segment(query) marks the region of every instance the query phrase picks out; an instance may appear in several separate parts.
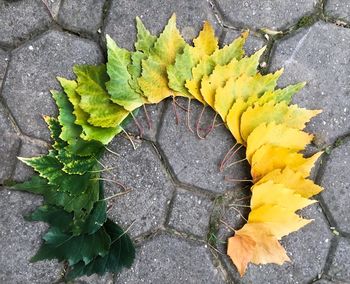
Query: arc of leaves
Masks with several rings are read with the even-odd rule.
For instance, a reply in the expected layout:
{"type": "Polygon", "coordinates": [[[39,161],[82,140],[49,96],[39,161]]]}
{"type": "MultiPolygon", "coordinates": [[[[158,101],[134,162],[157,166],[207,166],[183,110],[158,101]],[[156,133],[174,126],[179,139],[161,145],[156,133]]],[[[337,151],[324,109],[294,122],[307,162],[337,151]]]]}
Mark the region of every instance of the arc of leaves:
{"type": "Polygon", "coordinates": [[[227,252],[241,275],[245,273],[248,263],[261,264],[271,263],[282,264],[290,259],[278,240],[311,222],[297,215],[296,211],[315,203],[309,198],[323,190],[308,177],[321,152],[305,158],[301,153],[314,137],[303,130],[307,122],[321,111],[300,108],[296,105],[290,105],[292,96],[303,88],[304,82],[278,89],[277,82],[284,69],[263,76],[258,70],[260,57],[264,53],[265,47],[250,56],[245,56],[243,48],[249,33],[244,33],[230,44],[220,49],[213,29],[207,21],[191,46],[185,42],[176,26],[176,16],[173,15],[158,38],[145,28],[140,19],[136,17],[137,37],[134,53],[120,47],[107,35],[107,65],[74,66],[75,80],[59,79],[63,92],[51,91],[59,110],[58,118],[45,117],[54,143],[51,151],[45,156],[22,160],[38,172],[39,176],[14,188],[43,195],[47,204],[32,214],[32,220],[47,221],[52,227],[44,237],[45,243],[33,260],[56,258],[60,260],[68,260],[71,269],[66,278],[71,279],[86,274],[116,272],[123,266],[130,267],[135,256],[131,241],[122,229],[106,218],[106,208],[98,172],[97,161],[106,145],[122,130],[129,117],[142,105],[157,103],[168,97],[180,96],[197,100],[206,106],[210,106],[220,117],[237,142],[246,147],[246,159],[250,163],[253,182],[248,222],[229,239],[227,252]],[[96,239],[101,243],[98,247],[89,247],[96,239]],[[78,243],[81,249],[73,249],[78,243]]]}

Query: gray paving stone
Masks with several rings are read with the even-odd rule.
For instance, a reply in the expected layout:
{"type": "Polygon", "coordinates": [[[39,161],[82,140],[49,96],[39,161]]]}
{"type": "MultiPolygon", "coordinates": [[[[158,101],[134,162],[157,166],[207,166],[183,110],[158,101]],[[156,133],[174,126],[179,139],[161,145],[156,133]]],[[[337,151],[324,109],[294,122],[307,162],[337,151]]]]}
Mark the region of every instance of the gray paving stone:
{"type": "Polygon", "coordinates": [[[322,196],[325,202],[325,205],[329,210],[337,225],[337,229],[345,232],[350,233],[350,195],[349,176],[350,154],[350,140],[349,140],[342,142],[344,143],[337,148],[333,149],[328,160],[325,165],[325,169],[320,181],[325,190],[322,192],[322,196]]]}
{"type": "MultiPolygon", "coordinates": [[[[262,265],[256,265],[250,264],[245,275],[241,278],[230,260],[225,256],[222,257],[227,266],[236,283],[276,283],[286,284],[309,283],[321,275],[325,264],[332,237],[327,223],[319,206],[316,204],[302,210],[302,216],[309,219],[314,219],[313,222],[300,230],[287,236],[282,239],[282,244],[286,250],[292,262],[280,266],[272,264],[262,265]]],[[[228,231],[227,237],[233,236],[232,232],[228,231]]]]}
{"type": "Polygon", "coordinates": [[[333,278],[337,279],[338,280],[348,281],[350,278],[350,273],[349,269],[350,265],[350,239],[340,238],[335,251],[334,255],[332,259],[330,268],[327,274],[333,278]]]}
{"type": "MultiPolygon", "coordinates": [[[[249,170],[245,162],[237,164],[223,172],[219,172],[219,165],[227,152],[235,143],[230,133],[223,125],[216,127],[212,133],[208,135],[206,139],[202,140],[188,130],[186,126],[186,113],[177,106],[177,111],[179,115],[179,123],[177,126],[173,108],[170,101],[168,101],[168,106],[165,112],[159,134],[158,141],[161,149],[164,153],[174,174],[180,182],[202,188],[212,192],[221,193],[236,186],[240,186],[240,184],[225,181],[225,177],[237,179],[250,179],[249,170]]],[[[192,128],[195,128],[195,122],[199,116],[203,106],[196,102],[191,102],[191,122],[192,128]]],[[[214,115],[213,111],[207,109],[201,121],[202,127],[207,127],[211,125],[214,115]]],[[[242,148],[232,161],[243,159],[244,152],[242,148]]],[[[187,101],[180,99],[177,101],[187,108],[187,101]]],[[[217,123],[221,122],[218,118],[217,123]]]]}
{"type": "Polygon", "coordinates": [[[247,26],[254,29],[267,28],[280,30],[298,22],[299,19],[304,16],[312,13],[317,2],[316,0],[304,0],[288,1],[280,0],[270,1],[248,0],[244,1],[236,0],[216,0],[219,9],[224,16],[224,21],[237,26],[247,26]]]}
{"type": "Polygon", "coordinates": [[[209,221],[212,209],[212,202],[207,198],[191,192],[181,189],[177,189],[177,191],[173,201],[173,205],[170,213],[169,220],[168,224],[172,227],[181,232],[192,234],[198,236],[205,239],[208,232],[209,221]]]}
{"type": "Polygon", "coordinates": [[[46,29],[49,24],[50,24],[51,20],[50,14],[41,0],[30,0],[12,1],[0,0],[0,34],[1,32],[0,44],[9,46],[18,44],[18,43],[31,37],[33,33],[35,34],[46,29]]]}
{"type": "MultiPolygon", "coordinates": [[[[22,141],[22,143],[19,154],[18,156],[27,158],[32,157],[40,156],[46,154],[48,150],[46,146],[44,145],[38,145],[29,141],[22,141]]],[[[28,180],[34,173],[33,169],[22,162],[16,159],[16,165],[13,176],[13,180],[17,182],[22,182],[28,180]]]]}
{"type": "Polygon", "coordinates": [[[150,105],[146,105],[146,111],[149,118],[150,124],[148,124],[146,115],[143,107],[140,108],[138,114],[136,115],[136,119],[141,128],[141,131],[134,121],[131,121],[124,129],[134,136],[140,136],[142,130],[143,134],[143,138],[155,142],[157,134],[158,134],[159,126],[161,123],[161,118],[162,112],[164,108],[164,102],[159,102],[161,103],[150,105]]]}
{"type": "Polygon", "coordinates": [[[271,71],[284,67],[285,71],[280,81],[281,86],[302,81],[307,81],[307,85],[302,92],[295,96],[294,102],[303,107],[314,109],[323,109],[323,113],[312,120],[307,129],[316,134],[315,143],[320,146],[334,142],[337,137],[344,135],[350,132],[350,122],[349,118],[350,110],[350,86],[348,83],[350,76],[350,70],[348,66],[350,55],[350,50],[347,45],[350,40],[350,30],[328,23],[318,22],[310,28],[287,39],[278,43],[276,50],[272,59],[272,66],[271,71]]]}
{"type": "Polygon", "coordinates": [[[83,0],[78,2],[74,0],[63,0],[58,16],[58,22],[64,27],[72,31],[79,32],[96,34],[98,30],[102,25],[103,10],[104,2],[106,1],[98,0],[83,0]]]}
{"type": "Polygon", "coordinates": [[[344,284],[349,282],[346,282],[335,280],[319,279],[321,280],[318,280],[315,282],[312,283],[319,284],[344,284]]]}
{"type": "Polygon", "coordinates": [[[27,135],[48,141],[49,139],[49,132],[46,125],[41,115],[52,115],[56,114],[56,107],[48,91],[59,87],[55,76],[73,77],[72,66],[75,64],[94,64],[103,60],[99,46],[93,42],[66,33],[55,31],[50,31],[34,41],[28,43],[13,51],[12,55],[12,59],[8,67],[7,79],[4,84],[2,94],[7,104],[11,110],[21,130],[27,135]]]}
{"type": "Polygon", "coordinates": [[[340,20],[343,20],[350,21],[350,3],[346,1],[340,0],[328,0],[326,3],[325,7],[325,11],[326,15],[331,16],[340,20]]]}
{"type": "Polygon", "coordinates": [[[46,261],[30,263],[30,259],[40,247],[41,242],[41,236],[47,228],[43,223],[36,222],[28,222],[23,219],[23,215],[29,214],[32,211],[41,203],[41,198],[27,193],[21,193],[0,188],[0,243],[1,248],[0,253],[0,282],[13,284],[52,283],[60,277],[61,265],[54,261],[46,261]]]}
{"type": "Polygon", "coordinates": [[[16,156],[18,152],[20,145],[20,140],[14,131],[10,120],[7,113],[4,108],[2,104],[0,104],[0,153],[0,184],[5,181],[10,179],[16,163],[16,156]]]}
{"type": "Polygon", "coordinates": [[[89,276],[84,276],[74,280],[74,284],[97,284],[95,283],[104,284],[112,284],[113,282],[113,274],[107,273],[109,274],[107,274],[103,276],[99,276],[96,274],[94,274],[88,277],[89,276]]]}
{"type": "MultiPolygon", "coordinates": [[[[266,44],[265,40],[260,37],[256,36],[253,32],[250,32],[250,34],[248,38],[244,48],[245,50],[248,55],[252,54],[263,47],[266,44]]],[[[223,42],[223,44],[228,44],[230,43],[240,35],[243,31],[244,30],[240,31],[231,29],[227,29],[223,42]]]]}
{"type": "Polygon", "coordinates": [[[117,278],[116,283],[120,284],[147,283],[157,284],[172,283],[176,284],[185,283],[212,283],[214,284],[225,283],[222,278],[221,272],[212,265],[210,253],[205,245],[171,236],[167,235],[159,235],[148,241],[140,248],[138,249],[135,262],[130,270],[124,270],[117,278]]]}
{"type": "Polygon", "coordinates": [[[0,89],[6,72],[6,68],[8,63],[9,58],[7,53],[0,49],[0,89]]]}
{"type": "MultiPolygon", "coordinates": [[[[109,213],[112,219],[121,224],[126,229],[132,224],[129,232],[134,237],[146,232],[152,231],[160,227],[164,223],[167,208],[174,190],[173,186],[160,160],[155,151],[149,143],[143,142],[137,143],[137,150],[133,149],[130,142],[120,134],[107,147],[120,155],[119,157],[107,151],[101,162],[107,167],[113,167],[112,171],[103,173],[103,178],[113,180],[119,180],[128,188],[133,191],[111,200],[109,213]]],[[[106,197],[111,196],[120,190],[120,187],[110,182],[105,182],[106,193],[106,197]]]]}
{"type": "Polygon", "coordinates": [[[132,49],[136,38],[135,17],[139,16],[142,20],[147,28],[154,34],[158,35],[163,29],[173,12],[177,14],[177,24],[184,38],[188,40],[195,38],[202,27],[203,21],[208,20],[214,27],[219,37],[221,29],[215,18],[207,1],[199,0],[186,1],[186,0],[177,1],[167,0],[160,3],[158,1],[128,0],[123,0],[119,1],[112,1],[110,10],[107,17],[106,26],[103,32],[110,35],[116,40],[119,45],[125,48],[132,49]]]}

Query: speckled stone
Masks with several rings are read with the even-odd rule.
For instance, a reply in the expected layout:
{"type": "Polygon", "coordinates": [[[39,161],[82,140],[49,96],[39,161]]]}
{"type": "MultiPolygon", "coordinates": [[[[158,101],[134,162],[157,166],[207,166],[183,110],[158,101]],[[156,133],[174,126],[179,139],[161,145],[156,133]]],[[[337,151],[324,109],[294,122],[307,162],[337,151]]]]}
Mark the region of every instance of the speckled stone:
{"type": "Polygon", "coordinates": [[[282,29],[298,22],[301,17],[308,15],[314,12],[315,6],[317,2],[316,0],[296,0],[292,1],[278,0],[271,1],[249,0],[242,1],[240,0],[216,0],[217,5],[219,10],[223,15],[225,22],[238,26],[245,26],[256,29],[263,28],[278,29],[282,29]]]}
{"type": "Polygon", "coordinates": [[[72,78],[72,66],[75,64],[95,64],[103,60],[102,54],[97,44],[91,41],[74,36],[66,33],[55,31],[50,31],[34,41],[29,42],[12,52],[12,58],[9,64],[6,82],[4,84],[2,94],[6,103],[12,112],[19,126],[24,133],[30,136],[48,141],[50,136],[47,126],[41,115],[56,115],[56,107],[48,90],[60,88],[55,76],[60,76],[72,78]]]}
{"type": "Polygon", "coordinates": [[[168,224],[172,227],[181,232],[198,236],[205,239],[208,232],[209,221],[212,209],[212,202],[207,198],[191,192],[181,189],[177,189],[173,202],[168,224]]]}
{"type": "Polygon", "coordinates": [[[196,0],[188,1],[184,0],[176,1],[168,0],[160,2],[154,1],[132,0],[111,1],[111,6],[106,21],[106,26],[103,32],[112,36],[121,47],[132,49],[136,38],[135,21],[136,16],[139,16],[151,33],[158,35],[162,30],[173,13],[177,14],[177,24],[183,36],[186,40],[190,40],[196,36],[201,28],[203,21],[208,20],[214,27],[219,37],[221,32],[221,28],[217,22],[210,8],[209,2],[201,0],[196,0]]]}
{"type": "Polygon", "coordinates": [[[350,155],[350,139],[344,140],[340,146],[331,151],[329,158],[324,167],[324,171],[322,176],[320,179],[321,184],[325,189],[322,193],[322,195],[324,202],[336,224],[337,229],[345,232],[350,233],[350,188],[349,177],[350,155]]]}
{"type": "MultiPolygon", "coordinates": [[[[153,231],[162,226],[165,220],[166,213],[174,188],[169,177],[164,168],[155,150],[149,142],[135,141],[138,149],[134,150],[131,144],[123,135],[119,135],[107,147],[120,155],[118,156],[107,151],[102,159],[102,163],[108,168],[112,168],[111,170],[103,173],[103,178],[122,182],[131,192],[117,197],[110,201],[110,205],[109,216],[125,228],[131,226],[129,232],[134,238],[143,233],[153,231]]],[[[120,187],[111,182],[104,182],[106,190],[106,197],[110,196],[120,191],[120,187]]]]}
{"type": "Polygon", "coordinates": [[[181,284],[185,283],[192,284],[198,283],[215,284],[225,283],[221,273],[211,262],[211,254],[206,246],[202,244],[167,235],[159,235],[148,241],[138,249],[135,262],[130,270],[124,270],[121,274],[117,276],[116,283],[121,284],[147,283],[152,284],[162,284],[166,283],[181,284]]]}
{"type": "Polygon", "coordinates": [[[350,4],[348,1],[340,0],[328,0],[327,2],[326,0],[325,11],[326,15],[330,16],[339,20],[341,20],[350,21],[350,4]]]}
{"type": "Polygon", "coordinates": [[[330,23],[318,22],[310,28],[299,33],[278,43],[272,59],[272,64],[271,71],[284,67],[285,71],[282,76],[279,84],[282,86],[302,81],[306,81],[307,85],[300,93],[295,95],[294,102],[303,107],[311,109],[321,109],[324,111],[308,124],[307,130],[316,134],[315,143],[320,147],[332,143],[340,136],[350,133],[350,86],[349,82],[350,76],[349,60],[350,56],[350,51],[348,44],[350,40],[350,30],[342,28],[330,23]]]}
{"type": "Polygon", "coordinates": [[[350,278],[350,273],[349,269],[350,265],[350,239],[340,238],[337,245],[335,252],[332,259],[330,268],[327,274],[331,277],[337,280],[343,281],[347,282],[350,278]]]}
{"type": "Polygon", "coordinates": [[[51,21],[50,13],[49,12],[41,0],[30,0],[12,1],[0,0],[0,44],[10,46],[16,45],[22,41],[26,40],[34,35],[39,33],[47,28],[51,21]]]}

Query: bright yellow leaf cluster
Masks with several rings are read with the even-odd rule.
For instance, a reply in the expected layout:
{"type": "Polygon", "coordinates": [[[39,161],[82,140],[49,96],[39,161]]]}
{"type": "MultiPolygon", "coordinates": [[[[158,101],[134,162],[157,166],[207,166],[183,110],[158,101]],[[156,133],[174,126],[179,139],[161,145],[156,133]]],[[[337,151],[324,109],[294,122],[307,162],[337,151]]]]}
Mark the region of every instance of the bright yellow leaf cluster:
{"type": "Polygon", "coordinates": [[[228,240],[228,253],[241,275],[245,273],[248,263],[260,264],[271,263],[282,264],[290,259],[278,241],[284,236],[303,227],[312,220],[303,219],[295,212],[315,202],[309,198],[323,190],[308,178],[315,163],[322,153],[317,153],[307,159],[300,153],[312,140],[314,136],[303,131],[306,124],[313,117],[321,112],[317,110],[309,110],[290,104],[292,96],[303,87],[304,83],[289,86],[283,89],[276,89],[278,80],[284,69],[265,75],[258,72],[259,61],[265,49],[265,47],[250,56],[245,56],[243,48],[249,32],[244,33],[230,44],[222,48],[218,48],[218,41],[211,26],[206,22],[192,46],[185,43],[175,25],[174,16],[156,42],[160,46],[142,63],[143,71],[138,83],[149,103],[156,103],[169,96],[181,96],[196,100],[211,107],[221,118],[238,143],[246,146],[246,158],[251,166],[251,174],[253,179],[251,209],[247,223],[228,240]]]}

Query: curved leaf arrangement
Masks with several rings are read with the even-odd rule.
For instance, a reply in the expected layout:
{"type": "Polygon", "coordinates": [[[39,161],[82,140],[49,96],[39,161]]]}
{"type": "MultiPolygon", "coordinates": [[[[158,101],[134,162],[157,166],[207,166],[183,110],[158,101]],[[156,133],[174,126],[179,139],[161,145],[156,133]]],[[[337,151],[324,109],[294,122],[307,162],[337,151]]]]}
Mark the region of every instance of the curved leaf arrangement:
{"type": "Polygon", "coordinates": [[[206,22],[192,45],[187,44],[176,27],[176,19],[174,14],[159,37],[151,35],[137,17],[137,39],[134,53],[120,47],[107,35],[108,63],[95,66],[74,66],[76,80],[58,79],[64,91],[51,91],[59,110],[59,118],[45,117],[52,136],[53,146],[46,156],[20,159],[40,174],[29,181],[15,186],[16,190],[24,190],[44,196],[45,204],[34,211],[28,218],[34,221],[45,221],[51,226],[44,236],[44,243],[32,260],[55,259],[67,262],[69,267],[67,279],[95,273],[117,272],[123,267],[131,267],[135,254],[133,245],[128,235],[117,225],[107,218],[106,207],[100,175],[101,169],[98,161],[108,143],[123,130],[123,125],[141,105],[158,103],[168,97],[182,96],[190,100],[194,99],[215,110],[238,143],[246,147],[246,159],[250,163],[253,184],[248,222],[228,240],[228,254],[242,276],[249,262],[256,264],[276,263],[281,264],[290,259],[278,240],[311,222],[296,215],[296,211],[315,202],[309,198],[323,190],[309,179],[310,171],[321,153],[305,158],[300,152],[312,141],[313,136],[303,131],[306,123],[321,111],[304,109],[291,104],[292,96],[304,87],[304,82],[281,89],[275,88],[283,70],[262,76],[258,71],[259,60],[264,48],[249,57],[245,56],[243,49],[248,33],[244,33],[230,44],[220,49],[212,27],[206,22]]]}

